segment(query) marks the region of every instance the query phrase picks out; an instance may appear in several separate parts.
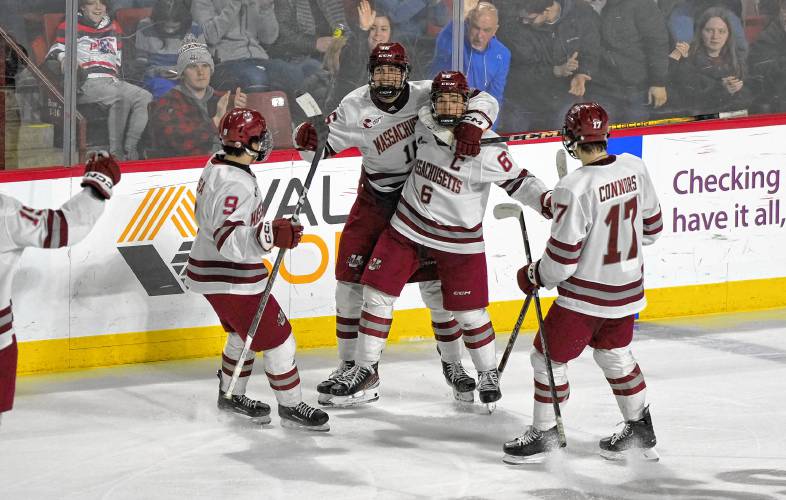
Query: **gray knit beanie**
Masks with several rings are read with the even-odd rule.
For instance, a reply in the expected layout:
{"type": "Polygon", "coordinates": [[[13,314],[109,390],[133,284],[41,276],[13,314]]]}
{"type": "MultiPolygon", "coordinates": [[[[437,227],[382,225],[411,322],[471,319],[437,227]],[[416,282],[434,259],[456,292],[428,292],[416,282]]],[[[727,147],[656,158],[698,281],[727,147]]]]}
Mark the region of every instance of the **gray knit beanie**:
{"type": "Polygon", "coordinates": [[[189,32],[185,37],[182,45],[179,51],[176,69],[180,77],[188,65],[204,63],[208,64],[211,68],[211,72],[215,70],[214,63],[206,44],[189,32]]]}

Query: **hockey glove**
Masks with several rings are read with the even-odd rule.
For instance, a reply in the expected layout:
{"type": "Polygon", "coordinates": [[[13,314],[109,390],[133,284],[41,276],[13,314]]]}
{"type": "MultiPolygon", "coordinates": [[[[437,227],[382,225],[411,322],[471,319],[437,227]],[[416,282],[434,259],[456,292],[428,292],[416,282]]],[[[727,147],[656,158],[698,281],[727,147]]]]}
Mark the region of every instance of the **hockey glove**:
{"type": "Polygon", "coordinates": [[[298,150],[312,151],[316,151],[318,141],[316,128],[311,123],[307,122],[304,122],[297,126],[293,134],[293,142],[298,150]]]}
{"type": "Polygon", "coordinates": [[[267,251],[271,250],[273,246],[290,249],[295,248],[299,243],[303,234],[303,227],[300,223],[295,223],[290,219],[281,218],[271,221],[264,221],[257,226],[257,237],[263,249],[267,251]]]}
{"type": "Polygon", "coordinates": [[[536,261],[521,268],[517,273],[517,280],[519,288],[527,295],[532,295],[541,286],[538,270],[539,261],[536,261]]]}
{"type": "Polygon", "coordinates": [[[85,172],[81,184],[82,187],[89,186],[97,196],[105,200],[111,199],[113,186],[120,182],[121,174],[120,167],[112,156],[104,150],[98,152],[90,152],[85,167],[85,172]]]}
{"type": "Polygon", "coordinates": [[[455,157],[476,157],[480,152],[480,140],[483,133],[483,129],[474,124],[467,121],[463,121],[454,128],[455,142],[455,157]]]}
{"type": "Polygon", "coordinates": [[[553,214],[551,206],[552,190],[548,190],[542,194],[540,199],[541,203],[541,213],[545,219],[553,219],[553,214]]]}

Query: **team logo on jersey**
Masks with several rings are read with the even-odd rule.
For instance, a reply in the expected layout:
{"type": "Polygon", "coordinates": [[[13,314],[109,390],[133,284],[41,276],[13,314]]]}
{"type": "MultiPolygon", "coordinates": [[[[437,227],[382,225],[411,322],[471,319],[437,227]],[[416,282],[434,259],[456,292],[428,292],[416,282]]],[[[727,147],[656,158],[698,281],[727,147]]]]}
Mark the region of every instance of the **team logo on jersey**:
{"type": "Polygon", "coordinates": [[[364,256],[356,254],[352,254],[347,260],[347,266],[352,269],[362,268],[364,261],[364,256]]]}
{"type": "Polygon", "coordinates": [[[380,123],[382,119],[382,115],[377,115],[379,116],[375,116],[364,118],[361,122],[362,126],[367,129],[368,129],[372,128],[380,123]]]}
{"type": "Polygon", "coordinates": [[[368,270],[373,271],[380,269],[382,264],[382,260],[376,257],[371,259],[368,265],[368,270]]]}

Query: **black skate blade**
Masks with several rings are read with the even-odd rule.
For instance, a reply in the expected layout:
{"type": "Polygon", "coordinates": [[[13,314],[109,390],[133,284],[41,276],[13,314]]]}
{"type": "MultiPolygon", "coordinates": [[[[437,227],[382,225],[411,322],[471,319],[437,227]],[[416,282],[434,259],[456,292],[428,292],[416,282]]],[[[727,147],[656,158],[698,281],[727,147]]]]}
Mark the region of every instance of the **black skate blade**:
{"type": "Polygon", "coordinates": [[[605,459],[611,461],[628,461],[651,462],[657,462],[661,459],[658,453],[654,448],[633,448],[619,452],[600,449],[600,455],[605,459]]]}
{"type": "Polygon", "coordinates": [[[288,419],[282,418],[281,421],[281,425],[283,428],[297,430],[305,430],[315,432],[328,432],[330,429],[329,423],[326,422],[325,424],[311,426],[299,423],[288,419]]]}

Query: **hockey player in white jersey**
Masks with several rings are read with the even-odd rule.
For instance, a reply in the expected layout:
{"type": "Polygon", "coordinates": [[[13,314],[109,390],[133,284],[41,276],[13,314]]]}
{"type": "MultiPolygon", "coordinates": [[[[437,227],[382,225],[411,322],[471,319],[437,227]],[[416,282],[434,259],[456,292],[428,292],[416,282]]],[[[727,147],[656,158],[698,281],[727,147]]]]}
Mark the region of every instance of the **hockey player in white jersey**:
{"type": "Polygon", "coordinates": [[[12,197],[0,193],[0,417],[13,408],[18,353],[17,342],[12,323],[13,319],[11,297],[13,278],[16,268],[25,248],[29,247],[55,249],[76,244],[87,236],[103,212],[106,200],[111,199],[113,187],[120,182],[121,175],[120,168],[112,156],[104,152],[90,154],[85,166],[85,171],[81,184],[84,188],[58,209],[34,209],[24,205],[12,197]]]}
{"type": "MultiPolygon", "coordinates": [[[[419,109],[428,104],[431,81],[408,81],[409,62],[405,49],[397,42],[376,45],[369,58],[369,84],[349,93],[327,120],[329,127],[327,157],[354,146],[360,149],[363,159],[357,199],[352,207],[341,236],[336,263],[336,331],[340,366],[318,388],[321,403],[340,405],[340,400],[329,393],[339,376],[355,364],[354,354],[361,314],[362,294],[361,277],[375,243],[390,219],[405,181],[413,167],[419,145],[415,132],[419,109]]],[[[430,310],[433,330],[441,356],[443,374],[458,400],[472,401],[476,384],[461,365],[461,331],[452,314],[443,308],[441,293],[433,261],[424,258],[421,268],[410,281],[419,283],[422,298],[430,310]]],[[[476,156],[480,150],[480,138],[483,131],[491,126],[498,112],[498,102],[486,92],[474,92],[460,123],[455,129],[456,153],[465,156],[476,156]]],[[[317,144],[316,132],[311,124],[303,123],[294,132],[294,140],[304,159],[310,161],[317,144]]]]}
{"type": "MultiPolygon", "coordinates": [[[[553,219],[550,238],[541,259],[521,269],[518,274],[519,287],[529,295],[538,287],[557,288],[559,296],[545,318],[544,330],[552,365],[558,404],[565,405],[570,393],[566,365],[589,345],[614,394],[625,421],[621,431],[600,441],[601,454],[608,459],[618,459],[629,453],[641,454],[647,460],[657,460],[656,441],[649,410],[645,403],[646,384],[630,346],[633,334],[634,315],[646,307],[643,284],[643,262],[642,245],[653,244],[663,228],[659,203],[652,181],[642,160],[629,154],[609,155],[606,149],[609,126],[606,111],[596,103],[581,103],[573,106],[566,115],[562,142],[570,155],[581,160],[583,166],[561,179],[552,195],[553,219]]],[[[558,446],[558,435],[546,365],[539,336],[536,339],[530,357],[534,372],[534,405],[533,422],[523,435],[503,445],[506,463],[541,462],[546,454],[558,446]]]]}
{"type": "MultiPolygon", "coordinates": [[[[390,223],[378,240],[361,280],[364,286],[362,313],[355,355],[356,365],[341,377],[331,390],[334,395],[351,398],[362,397],[378,392],[379,378],[376,368],[391,327],[394,303],[408,279],[417,269],[420,255],[424,254],[435,260],[441,286],[444,308],[455,316],[463,335],[463,340],[478,372],[478,391],[481,402],[490,404],[501,398],[494,343],[495,334],[486,308],[488,301],[487,273],[482,223],[492,183],[500,186],[512,197],[547,217],[549,192],[541,181],[516,164],[504,143],[484,146],[477,157],[456,156],[450,146],[443,142],[422,124],[418,124],[416,134],[421,140],[414,169],[406,181],[400,199],[390,223]]],[[[436,122],[447,128],[457,126],[465,112],[470,92],[464,74],[447,70],[436,75],[431,88],[431,104],[424,111],[432,115],[436,122]]],[[[486,130],[483,137],[497,137],[494,132],[486,130]]]]}
{"type": "Polygon", "coordinates": [[[329,430],[327,413],[303,403],[298,370],[294,359],[296,347],[289,321],[274,297],[270,296],[247,356],[240,360],[246,337],[267,282],[268,272],[261,259],[275,248],[295,248],[302,237],[303,228],[289,219],[264,220],[265,211],[262,196],[250,164],[264,161],[272,149],[272,139],[262,115],[253,109],[237,108],[226,113],[219,124],[219,133],[223,149],[209,160],[198,182],[195,212],[199,230],[188,259],[186,285],[191,291],[203,294],[214,309],[228,335],[222,355],[222,366],[218,373],[219,379],[218,407],[223,410],[248,415],[257,423],[270,423],[270,406],[245,396],[246,386],[253,367],[256,353],[264,351],[263,363],[265,373],[276,397],[282,426],[324,431],[329,430]],[[231,399],[224,398],[237,363],[243,363],[243,368],[231,399]]]}

